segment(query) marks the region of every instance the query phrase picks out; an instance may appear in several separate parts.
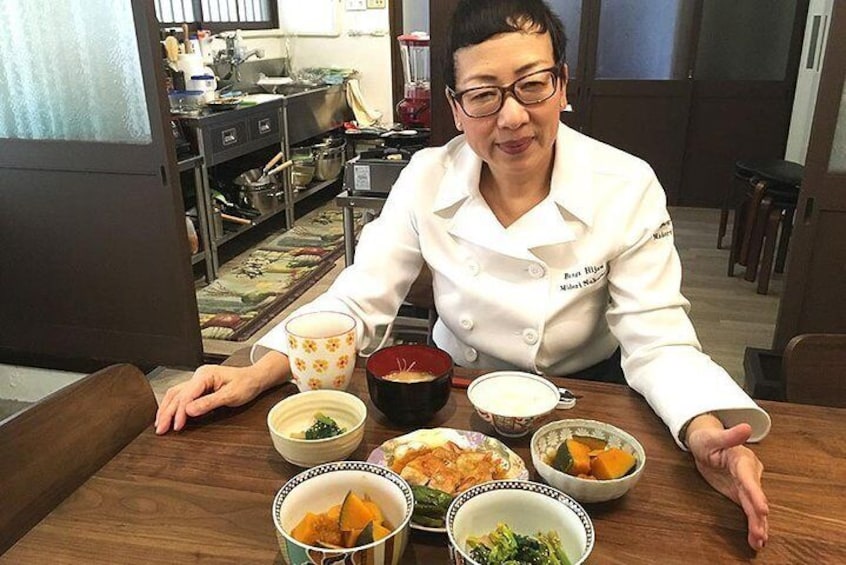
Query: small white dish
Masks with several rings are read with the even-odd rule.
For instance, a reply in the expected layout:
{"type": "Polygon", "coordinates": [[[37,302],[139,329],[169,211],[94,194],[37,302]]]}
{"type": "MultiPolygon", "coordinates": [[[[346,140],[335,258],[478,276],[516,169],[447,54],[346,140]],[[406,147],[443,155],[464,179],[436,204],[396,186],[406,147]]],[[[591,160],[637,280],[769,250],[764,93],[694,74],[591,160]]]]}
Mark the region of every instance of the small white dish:
{"type": "Polygon", "coordinates": [[[365,404],[357,397],[346,392],[335,390],[315,390],[295,394],[277,403],[268,413],[267,422],[274,447],[287,462],[303,467],[312,467],[323,463],[342,460],[349,456],[360,444],[363,438],[367,409],[365,404]],[[314,422],[315,413],[321,413],[335,420],[339,427],[347,429],[344,433],[333,437],[316,440],[299,439],[291,436],[309,428],[314,422]]]}
{"type": "Polygon", "coordinates": [[[565,389],[561,389],[543,376],[517,371],[499,371],[480,376],[472,381],[467,391],[468,398],[481,418],[490,423],[499,434],[508,437],[522,437],[538,426],[550,416],[555,409],[567,409],[575,406],[576,398],[565,389]]]}

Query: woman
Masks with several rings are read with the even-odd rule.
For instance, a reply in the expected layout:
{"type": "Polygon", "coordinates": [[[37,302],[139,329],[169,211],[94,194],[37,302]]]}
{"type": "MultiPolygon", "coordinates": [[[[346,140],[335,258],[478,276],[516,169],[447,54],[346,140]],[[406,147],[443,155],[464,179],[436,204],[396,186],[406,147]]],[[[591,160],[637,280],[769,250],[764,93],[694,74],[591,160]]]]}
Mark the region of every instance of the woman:
{"type": "MultiPolygon", "coordinates": [[[[443,147],[418,151],[397,182],[379,218],[364,228],[353,265],[344,271],[327,293],[299,311],[331,310],[348,312],[358,320],[358,347],[378,347],[378,337],[390,323],[423,263],[430,267],[439,319],[433,339],[461,365],[488,369],[515,368],[550,375],[572,374],[598,364],[607,367],[621,346],[623,371],[628,384],[643,395],[670,430],[680,447],[690,450],[701,473],[714,488],[741,505],[748,518],[750,546],[759,550],[767,540],[767,502],[760,484],[762,464],[744,442],[766,436],[771,421],[720,367],[703,354],[686,313],[688,303],[680,294],[681,271],[663,191],[649,165],[559,124],[559,114],[567,105],[564,28],[541,0],[462,0],[454,14],[447,77],[449,102],[460,136],[443,147]]],[[[245,369],[202,366],[190,381],[167,392],[157,415],[156,432],[182,428],[186,420],[221,405],[237,406],[290,377],[284,328],[281,324],[258,342],[253,352],[254,365],[245,369]]]]}

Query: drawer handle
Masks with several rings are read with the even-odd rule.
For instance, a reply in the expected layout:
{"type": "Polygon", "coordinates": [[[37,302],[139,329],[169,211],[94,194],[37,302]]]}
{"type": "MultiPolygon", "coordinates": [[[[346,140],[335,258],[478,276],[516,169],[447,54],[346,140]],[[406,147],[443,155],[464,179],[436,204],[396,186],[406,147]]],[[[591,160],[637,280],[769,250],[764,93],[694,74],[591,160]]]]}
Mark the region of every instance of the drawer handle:
{"type": "Polygon", "coordinates": [[[270,118],[265,118],[258,121],[258,130],[260,134],[268,134],[271,130],[271,123],[270,118]]]}
{"type": "Polygon", "coordinates": [[[234,144],[238,142],[237,136],[237,132],[236,128],[230,128],[222,131],[222,142],[224,146],[226,146],[234,144]]]}

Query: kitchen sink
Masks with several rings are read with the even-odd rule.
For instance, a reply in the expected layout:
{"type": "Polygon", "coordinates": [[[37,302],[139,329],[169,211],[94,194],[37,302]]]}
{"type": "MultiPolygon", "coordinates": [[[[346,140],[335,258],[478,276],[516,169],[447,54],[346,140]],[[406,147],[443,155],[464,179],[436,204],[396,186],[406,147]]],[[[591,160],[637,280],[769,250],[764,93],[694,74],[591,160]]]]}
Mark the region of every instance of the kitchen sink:
{"type": "Polygon", "coordinates": [[[288,83],[286,84],[265,84],[259,85],[265,92],[275,94],[286,96],[293,96],[322,87],[319,85],[301,83],[288,83]]]}

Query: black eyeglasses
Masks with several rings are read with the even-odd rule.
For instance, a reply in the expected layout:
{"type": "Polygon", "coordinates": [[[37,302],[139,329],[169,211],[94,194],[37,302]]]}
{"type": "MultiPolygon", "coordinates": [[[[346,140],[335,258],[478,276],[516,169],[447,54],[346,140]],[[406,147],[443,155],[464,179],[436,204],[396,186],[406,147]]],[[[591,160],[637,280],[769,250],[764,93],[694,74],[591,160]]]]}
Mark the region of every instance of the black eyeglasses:
{"type": "Polygon", "coordinates": [[[549,99],[557,92],[558,86],[559,71],[557,67],[552,67],[547,69],[536,71],[519,78],[508,86],[483,86],[471,88],[458,92],[448,88],[449,94],[467,116],[473,118],[480,118],[490,116],[500,111],[504,104],[506,93],[511,93],[517,101],[526,106],[540,103],[549,99]]]}

